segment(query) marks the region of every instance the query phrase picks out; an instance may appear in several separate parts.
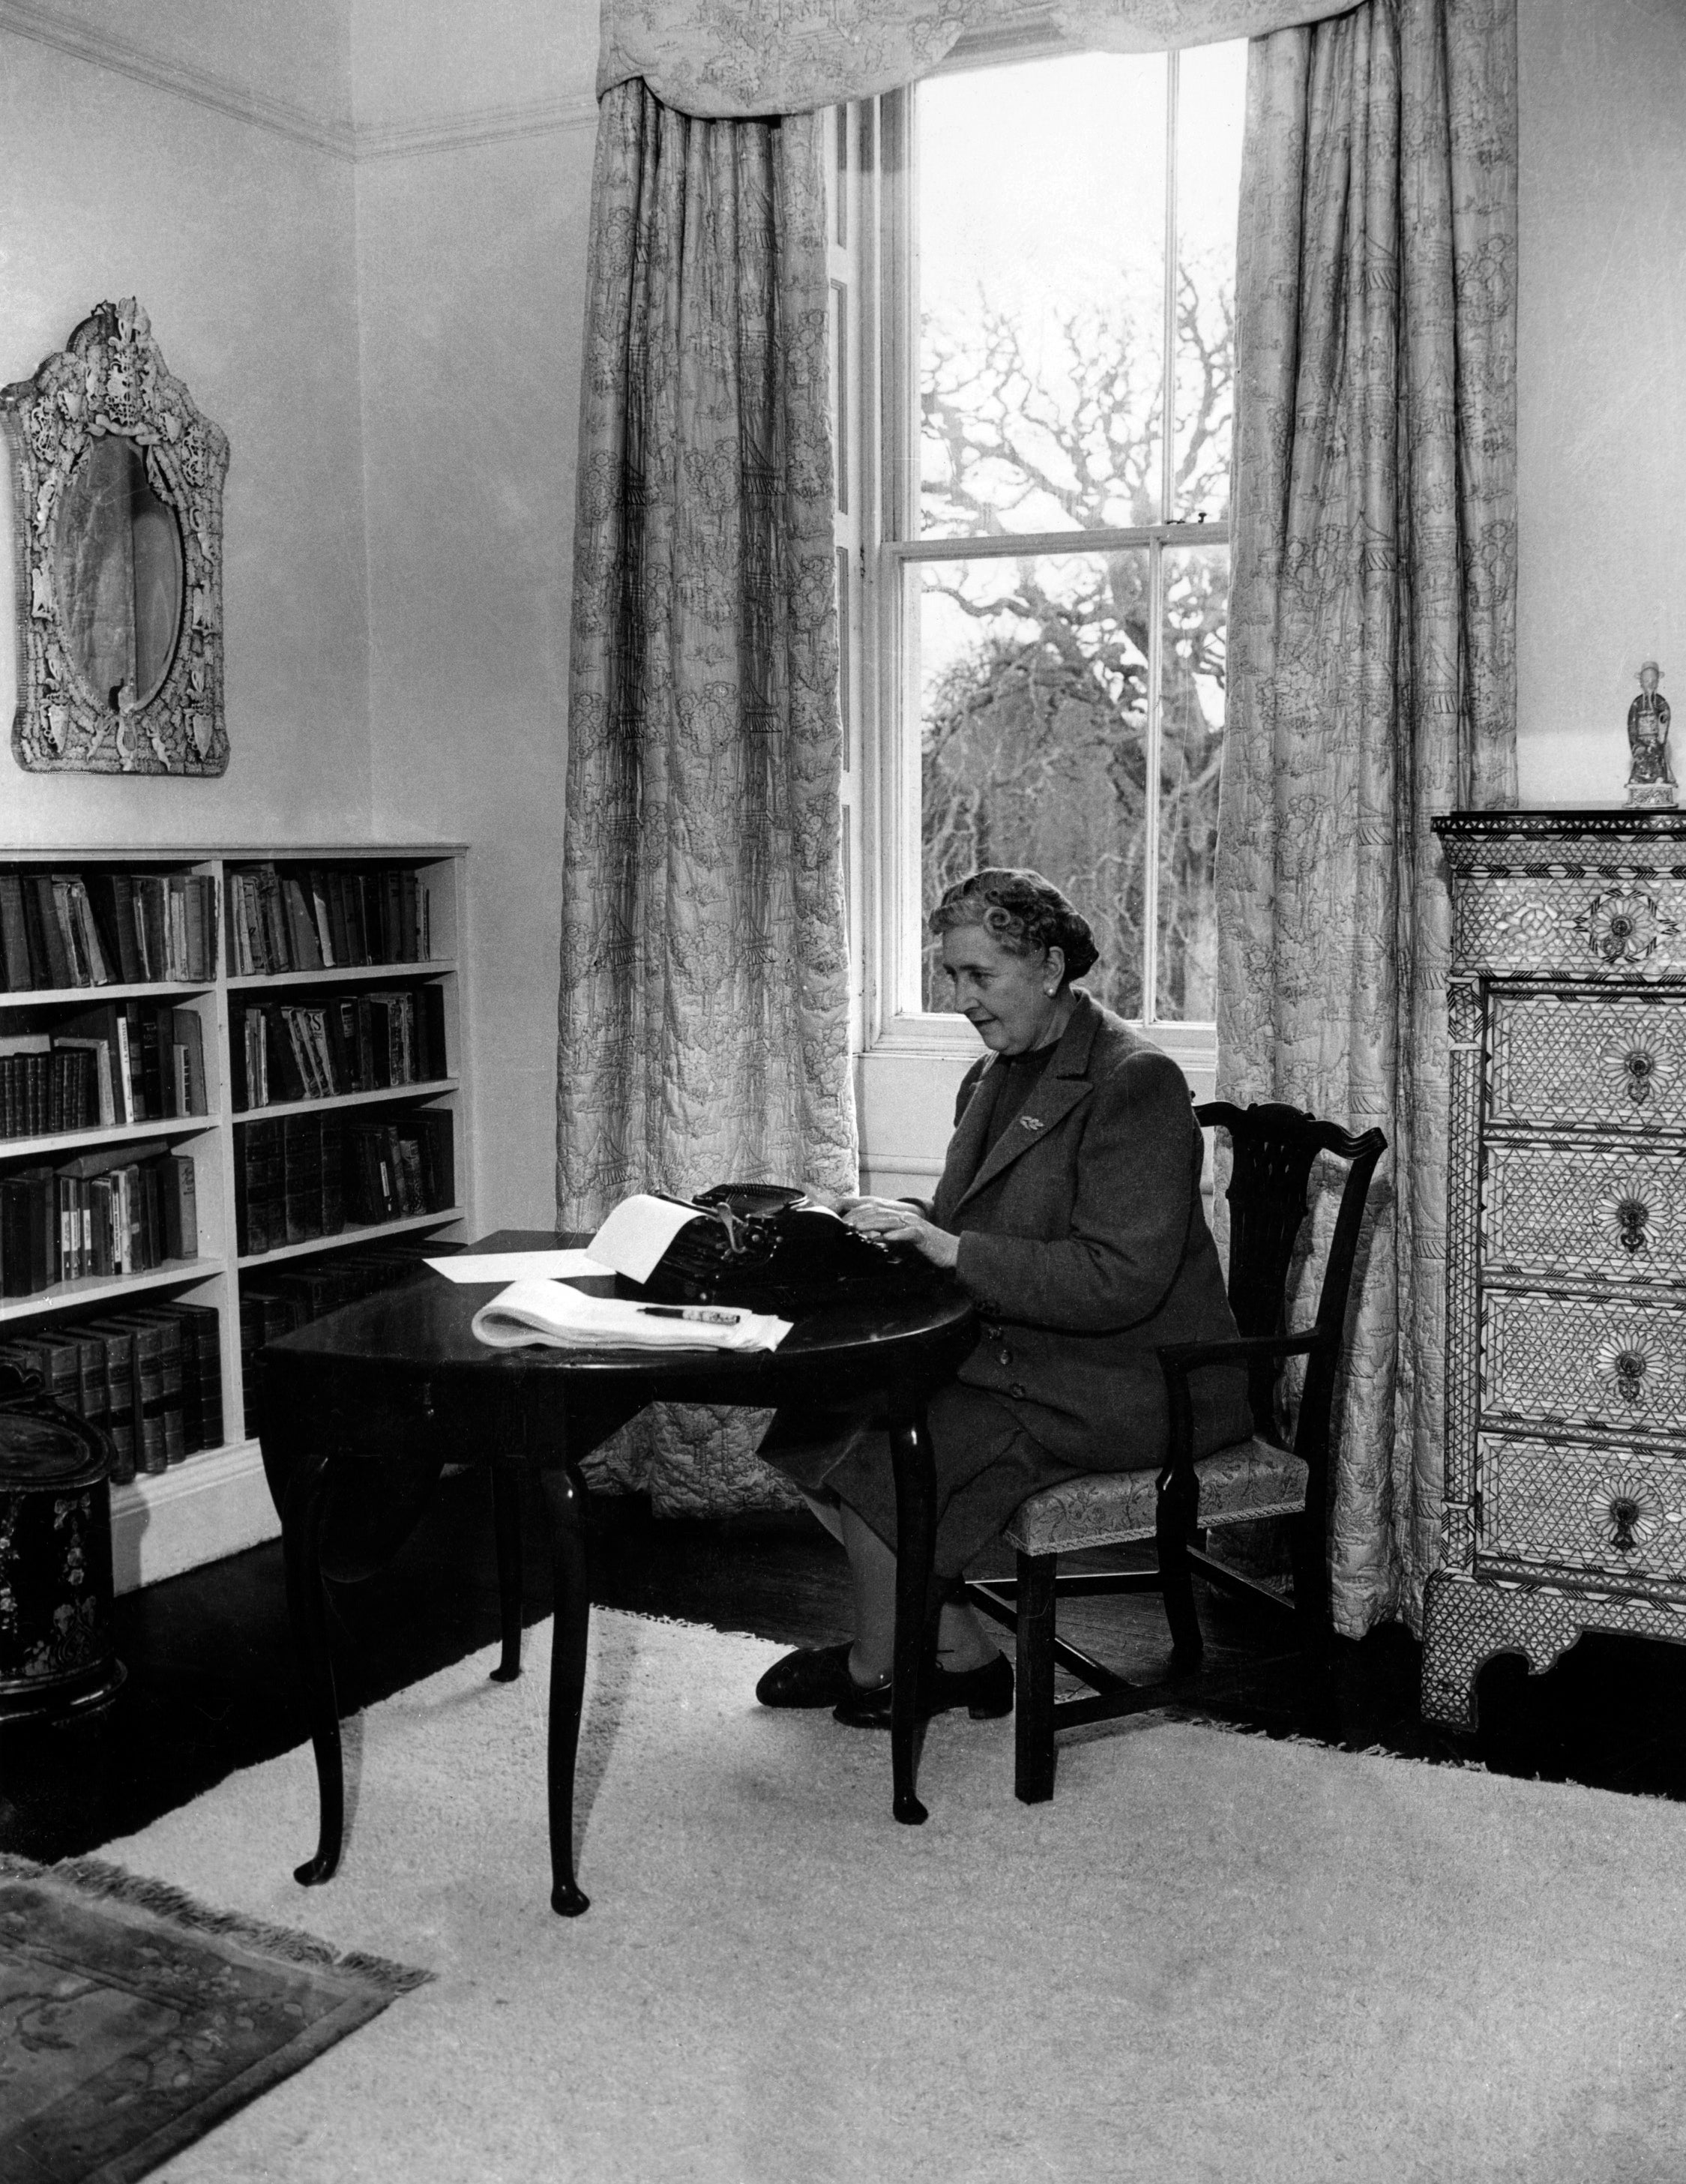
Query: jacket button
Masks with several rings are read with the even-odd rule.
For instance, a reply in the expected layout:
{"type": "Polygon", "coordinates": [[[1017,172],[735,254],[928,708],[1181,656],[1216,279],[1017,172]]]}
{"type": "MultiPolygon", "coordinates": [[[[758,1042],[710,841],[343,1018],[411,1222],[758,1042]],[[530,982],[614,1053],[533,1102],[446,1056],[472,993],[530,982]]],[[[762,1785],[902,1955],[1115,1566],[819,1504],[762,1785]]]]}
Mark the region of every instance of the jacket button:
{"type": "Polygon", "coordinates": [[[1015,1381],[1010,1384],[1008,1391],[1012,1398],[1022,1400],[1026,1398],[1027,1391],[1024,1384],[1015,1381]]]}
{"type": "Polygon", "coordinates": [[[1009,1366],[1013,1361],[1012,1351],[1004,1343],[995,1351],[996,1362],[1003,1367],[1009,1366]]]}

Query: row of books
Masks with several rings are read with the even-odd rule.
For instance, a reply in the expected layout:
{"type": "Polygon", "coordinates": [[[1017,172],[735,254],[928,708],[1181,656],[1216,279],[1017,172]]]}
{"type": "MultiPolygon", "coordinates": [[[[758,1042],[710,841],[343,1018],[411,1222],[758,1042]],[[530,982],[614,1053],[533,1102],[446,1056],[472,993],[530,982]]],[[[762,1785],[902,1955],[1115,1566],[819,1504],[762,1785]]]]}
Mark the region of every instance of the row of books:
{"type": "Polygon", "coordinates": [[[242,1255],[256,1254],[338,1234],[348,1226],[361,1226],[447,1210],[454,1203],[453,1116],[448,1109],[429,1108],[391,1118],[366,1120],[335,1109],[241,1123],[236,1134],[236,1203],[238,1250],[242,1255]]]}
{"type": "Polygon", "coordinates": [[[114,1451],[113,1481],[121,1483],[140,1473],[157,1474],[194,1452],[222,1446],[224,1430],[219,1312],[212,1306],[160,1302],[72,1320],[0,1342],[0,1357],[40,1373],[54,1399],[109,1435],[114,1451]]]}
{"type": "Polygon", "coordinates": [[[430,985],[330,997],[308,1004],[248,1003],[236,1009],[231,1047],[234,1105],[236,1110],[427,1082],[447,1075],[447,1061],[442,988],[430,985]]]}
{"type": "Polygon", "coordinates": [[[109,984],[167,982],[209,983],[215,976],[217,947],[215,882],[208,875],[139,873],[97,869],[73,873],[0,868],[0,981],[7,991],[53,990],[109,984]]]}
{"type": "Polygon", "coordinates": [[[159,1140],[91,1152],[56,1166],[32,1165],[0,1176],[0,1297],[34,1295],[64,1283],[92,1277],[117,1277],[150,1271],[168,1262],[197,1256],[198,1230],[194,1164],[159,1140]]]}
{"type": "Polygon", "coordinates": [[[31,1136],[205,1114],[209,1112],[203,1027],[197,1010],[130,1000],[83,1009],[42,1030],[0,1035],[0,1138],[31,1136]]]}
{"type": "Polygon", "coordinates": [[[428,889],[411,869],[396,866],[279,867],[267,864],[229,872],[227,880],[231,961],[238,975],[256,975],[423,961],[432,955],[428,889]]]}
{"type": "Polygon", "coordinates": [[[241,1289],[240,1332],[246,1434],[255,1436],[259,1429],[260,1371],[257,1355],[264,1344],[342,1306],[407,1279],[420,1269],[426,1258],[461,1249],[459,1245],[423,1238],[401,1238],[243,1278],[241,1289]]]}

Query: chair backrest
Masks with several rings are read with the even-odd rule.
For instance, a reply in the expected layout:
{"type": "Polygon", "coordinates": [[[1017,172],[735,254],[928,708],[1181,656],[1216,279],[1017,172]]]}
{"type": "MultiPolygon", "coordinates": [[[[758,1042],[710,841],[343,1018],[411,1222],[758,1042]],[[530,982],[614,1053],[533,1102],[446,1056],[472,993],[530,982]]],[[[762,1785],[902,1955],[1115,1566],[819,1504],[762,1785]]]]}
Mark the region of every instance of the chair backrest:
{"type": "MultiPolygon", "coordinates": [[[[1308,1217],[1308,1186],[1313,1163],[1324,1151],[1349,1163],[1327,1258],[1314,1326],[1317,1340],[1308,1357],[1294,1436],[1295,1451],[1318,1470],[1327,1468],[1335,1377],[1361,1223],[1371,1179],[1388,1141],[1378,1128],[1355,1135],[1287,1104],[1260,1102],[1244,1110],[1224,1101],[1196,1106],[1198,1122],[1223,1129],[1230,1139],[1233,1162],[1226,1195],[1230,1211],[1229,1301],[1242,1335],[1265,1336],[1287,1332],[1288,1286],[1302,1228],[1308,1217]]],[[[1265,1359],[1249,1368],[1249,1396],[1258,1431],[1273,1435],[1280,1362],[1265,1359]]]]}

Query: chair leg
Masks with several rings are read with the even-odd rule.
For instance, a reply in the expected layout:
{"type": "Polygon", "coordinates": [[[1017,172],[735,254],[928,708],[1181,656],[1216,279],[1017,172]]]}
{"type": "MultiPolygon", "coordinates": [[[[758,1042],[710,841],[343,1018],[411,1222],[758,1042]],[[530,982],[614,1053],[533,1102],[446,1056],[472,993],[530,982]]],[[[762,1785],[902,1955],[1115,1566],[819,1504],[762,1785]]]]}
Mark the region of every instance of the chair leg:
{"type": "Polygon", "coordinates": [[[1204,1644],[1194,1603],[1188,1546],[1198,1508],[1189,1505],[1195,1499],[1175,1479],[1158,1496],[1156,1516],[1156,1546],[1165,1608],[1172,1641],[1171,1666],[1173,1673],[1188,1673],[1198,1667],[1203,1656],[1204,1644]]]}
{"type": "Polygon", "coordinates": [[[1055,1762],[1054,1715],[1054,1697],[1055,1555],[1032,1556],[1020,1552],[1017,1557],[1018,1581],[1016,1596],[1015,1795],[1021,1802],[1045,1802],[1053,1797],[1055,1762]]]}
{"type": "Polygon", "coordinates": [[[1329,1591],[1326,1545],[1322,1529],[1308,1513],[1294,1519],[1291,1549],[1294,1602],[1302,1650],[1308,1664],[1316,1664],[1327,1656],[1329,1630],[1329,1591]]]}

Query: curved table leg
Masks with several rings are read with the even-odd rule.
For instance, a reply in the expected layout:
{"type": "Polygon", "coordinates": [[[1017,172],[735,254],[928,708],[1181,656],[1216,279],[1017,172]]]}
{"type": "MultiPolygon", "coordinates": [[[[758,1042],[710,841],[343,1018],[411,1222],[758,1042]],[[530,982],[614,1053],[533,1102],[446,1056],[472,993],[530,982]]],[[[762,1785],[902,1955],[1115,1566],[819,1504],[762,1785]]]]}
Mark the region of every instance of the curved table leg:
{"type": "Polygon", "coordinates": [[[576,1885],[573,1858],[573,1786],[582,1703],[589,1614],[583,1484],[570,1466],[557,1462],[543,1465],[539,1475],[551,1521],[554,1596],[548,1746],[548,1780],[554,1910],[564,1916],[577,1916],[588,1908],[589,1900],[576,1885]]]}
{"type": "Polygon", "coordinates": [[[492,1466],[492,1490],[499,1594],[502,1656],[499,1665],[490,1672],[492,1680],[511,1682],[520,1674],[522,1580],[519,1479],[514,1467],[495,1460],[492,1466]]]}
{"type": "Polygon", "coordinates": [[[306,1887],[326,1881],[336,1870],[342,1844],[344,1811],[342,1754],[320,1561],[321,1533],[330,1483],[331,1458],[313,1451],[300,1457],[287,1489],[283,1514],[283,1548],[288,1612],[317,1770],[320,1807],[319,1844],[314,1857],[295,1869],[294,1879],[306,1887]]]}
{"type": "Polygon", "coordinates": [[[933,1458],[921,1406],[903,1419],[893,1419],[889,1429],[897,1507],[897,1590],[893,1674],[891,1734],[893,1815],[908,1825],[923,1824],[928,1814],[915,1792],[921,1723],[919,1701],[935,1655],[940,1595],[932,1580],[935,1524],[935,1482],[933,1458]]]}

